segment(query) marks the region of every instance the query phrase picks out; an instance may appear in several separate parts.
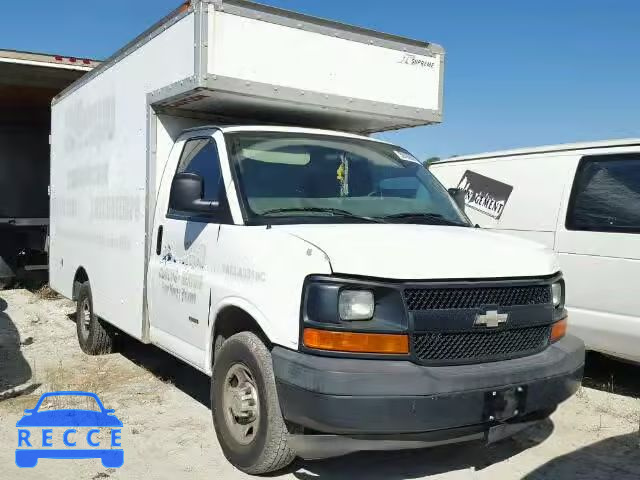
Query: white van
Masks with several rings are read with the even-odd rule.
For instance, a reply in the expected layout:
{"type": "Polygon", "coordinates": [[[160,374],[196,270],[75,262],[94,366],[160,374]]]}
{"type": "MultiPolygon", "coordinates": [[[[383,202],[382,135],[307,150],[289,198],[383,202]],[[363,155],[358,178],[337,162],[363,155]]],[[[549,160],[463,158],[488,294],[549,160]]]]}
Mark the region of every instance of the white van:
{"type": "Polygon", "coordinates": [[[640,139],[617,140],[552,146],[496,152],[452,158],[432,165],[430,169],[446,187],[464,189],[467,213],[473,222],[487,229],[509,233],[537,241],[555,250],[559,255],[560,263],[567,285],[566,300],[570,316],[570,331],[583,339],[589,349],[634,362],[640,362],[640,301],[636,282],[640,274],[640,139]]]}
{"type": "Polygon", "coordinates": [[[369,133],[441,121],[443,50],[439,46],[305,16],[240,0],[194,1],[153,28],[55,99],[52,110],[51,232],[50,273],[52,288],[77,301],[77,329],[80,346],[88,354],[108,353],[118,332],[157,345],[212,377],[211,402],[217,435],[227,459],[245,472],[262,473],[286,466],[297,455],[315,459],[360,450],[419,447],[466,441],[494,441],[545,417],[579,388],[584,360],[584,343],[566,333],[562,275],[554,252],[530,242],[472,228],[463,212],[437,180],[404,148],[368,138],[369,133]]]}

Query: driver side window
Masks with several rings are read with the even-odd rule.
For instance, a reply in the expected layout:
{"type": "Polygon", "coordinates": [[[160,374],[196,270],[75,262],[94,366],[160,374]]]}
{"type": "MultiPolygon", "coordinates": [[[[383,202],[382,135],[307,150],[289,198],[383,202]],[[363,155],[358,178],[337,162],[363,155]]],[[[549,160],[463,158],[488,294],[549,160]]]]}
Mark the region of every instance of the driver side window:
{"type": "MultiPolygon", "coordinates": [[[[216,142],[212,139],[208,137],[191,139],[185,142],[177,168],[176,174],[185,173],[193,173],[198,175],[203,179],[204,187],[204,193],[203,200],[208,201],[219,201],[222,205],[226,199],[224,189],[219,157],[216,142]]],[[[194,213],[179,211],[169,208],[168,215],[179,217],[192,217],[194,213]]],[[[170,198],[169,205],[173,204],[170,198]]]]}

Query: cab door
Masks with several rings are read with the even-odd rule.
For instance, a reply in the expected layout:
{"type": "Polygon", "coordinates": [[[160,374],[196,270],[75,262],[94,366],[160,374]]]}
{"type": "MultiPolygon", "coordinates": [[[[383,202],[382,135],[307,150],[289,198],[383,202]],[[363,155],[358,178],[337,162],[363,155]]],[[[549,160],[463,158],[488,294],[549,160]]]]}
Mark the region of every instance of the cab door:
{"type": "Polygon", "coordinates": [[[572,332],[581,337],[591,349],[636,361],[640,361],[640,352],[637,347],[640,337],[640,300],[638,285],[640,274],[640,153],[627,150],[619,153],[593,154],[576,159],[575,179],[567,202],[566,215],[559,221],[556,247],[566,282],[566,300],[572,332]]]}
{"type": "Polygon", "coordinates": [[[218,235],[221,223],[232,223],[226,196],[218,143],[210,133],[180,139],[174,147],[163,176],[156,206],[154,229],[154,247],[150,256],[148,277],[149,295],[150,338],[152,342],[170,351],[200,369],[205,369],[205,353],[207,348],[210,318],[209,314],[211,303],[211,266],[219,260],[218,235]],[[172,182],[176,175],[183,173],[194,173],[203,179],[203,201],[218,202],[218,207],[205,212],[201,211],[175,210],[172,206],[172,182]]]}

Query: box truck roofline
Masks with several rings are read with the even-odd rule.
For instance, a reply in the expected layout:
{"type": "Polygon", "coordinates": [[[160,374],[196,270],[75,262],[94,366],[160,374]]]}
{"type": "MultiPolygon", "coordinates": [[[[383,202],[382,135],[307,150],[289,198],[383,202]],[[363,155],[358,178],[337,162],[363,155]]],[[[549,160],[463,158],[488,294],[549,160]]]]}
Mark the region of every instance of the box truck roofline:
{"type": "Polygon", "coordinates": [[[438,54],[444,56],[444,48],[438,44],[386,33],[303,14],[246,0],[190,0],[181,5],[117,51],[90,74],[80,81],[73,84],[63,91],[54,99],[54,103],[60,100],[77,88],[136,50],[188,14],[196,11],[200,4],[210,5],[217,10],[272,22],[292,27],[324,34],[332,34],[347,39],[394,49],[400,48],[408,53],[424,54],[425,49],[432,54],[438,54]]]}
{"type": "MultiPolygon", "coordinates": [[[[343,24],[241,0],[208,1],[197,0],[177,9],[117,52],[100,66],[59,94],[54,100],[55,104],[155,38],[185,17],[193,14],[194,42],[193,69],[191,74],[158,90],[149,92],[148,102],[158,111],[169,111],[176,108],[203,111],[211,110],[210,102],[215,103],[229,115],[246,117],[246,106],[237,97],[254,97],[248,103],[265,111],[288,103],[292,111],[295,104],[306,106],[298,114],[315,109],[306,126],[327,126],[327,109],[341,110],[342,124],[331,125],[337,129],[366,133],[437,123],[442,120],[444,60],[444,50],[438,45],[343,24]],[[300,82],[296,79],[288,85],[275,75],[264,76],[264,67],[256,72],[260,78],[249,78],[237,60],[241,56],[245,62],[256,62],[249,52],[243,52],[248,46],[265,44],[248,34],[269,39],[273,44],[262,45],[262,49],[278,49],[292,40],[307,42],[313,37],[317,43],[313,51],[322,52],[336,49],[336,42],[345,42],[353,47],[349,54],[361,59],[368,58],[369,68],[358,68],[363,78],[354,78],[350,88],[344,88],[337,65],[327,64],[327,72],[337,72],[333,83],[341,88],[325,89],[324,80],[300,82]],[[369,87],[366,95],[359,96],[363,79],[375,71],[388,77],[388,93],[381,97],[369,87]],[[236,51],[230,63],[224,52],[236,51]],[[399,75],[414,79],[391,82],[399,75]],[[244,31],[241,43],[236,37],[244,31]],[[193,92],[199,92],[199,98],[194,100],[193,92]],[[279,28],[282,38],[272,28],[279,28]],[[221,29],[222,17],[227,24],[221,29]],[[388,67],[397,63],[393,72],[388,67]],[[437,88],[432,91],[429,82],[437,88]],[[235,43],[235,50],[228,47],[235,43]]],[[[273,70],[295,69],[283,56],[273,70]]],[[[295,117],[290,120],[285,118],[285,123],[298,124],[295,117]]],[[[327,63],[321,57],[316,65],[327,63]]],[[[254,54],[264,58],[265,52],[254,54]]]]}

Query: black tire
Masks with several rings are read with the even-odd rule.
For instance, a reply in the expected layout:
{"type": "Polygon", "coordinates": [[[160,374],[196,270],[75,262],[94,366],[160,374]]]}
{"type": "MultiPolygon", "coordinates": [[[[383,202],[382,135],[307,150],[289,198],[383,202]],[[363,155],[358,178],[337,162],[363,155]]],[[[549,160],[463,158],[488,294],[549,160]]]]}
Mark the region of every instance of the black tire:
{"type": "Polygon", "coordinates": [[[262,474],[279,470],[289,465],[296,456],[287,443],[288,430],[283,419],[278,400],[270,352],[258,336],[250,332],[242,332],[225,340],[214,359],[213,377],[211,383],[211,401],[213,420],[216,434],[225,456],[235,467],[249,474],[262,474]],[[228,374],[238,365],[247,369],[251,375],[258,395],[259,415],[256,421],[257,428],[252,441],[247,444],[239,443],[232,433],[227,415],[231,415],[231,410],[225,410],[223,397],[228,374]]]}
{"type": "Polygon", "coordinates": [[[92,295],[89,282],[87,281],[80,285],[78,290],[76,320],[77,334],[79,344],[83,352],[89,355],[99,355],[111,353],[113,350],[113,330],[95,315],[93,308],[92,295]]]}

